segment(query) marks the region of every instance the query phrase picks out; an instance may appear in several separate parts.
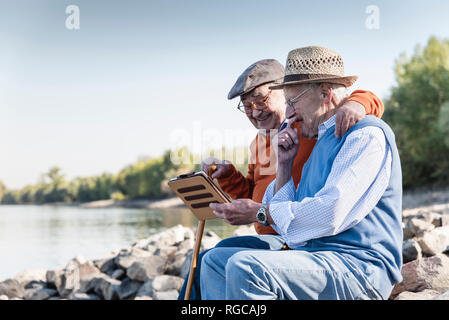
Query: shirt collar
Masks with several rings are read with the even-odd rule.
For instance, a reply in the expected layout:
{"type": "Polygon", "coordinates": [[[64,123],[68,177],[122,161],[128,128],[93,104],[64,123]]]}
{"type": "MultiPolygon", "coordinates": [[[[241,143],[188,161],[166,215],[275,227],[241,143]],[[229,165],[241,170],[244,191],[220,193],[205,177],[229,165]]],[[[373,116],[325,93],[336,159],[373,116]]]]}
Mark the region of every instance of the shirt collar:
{"type": "Polygon", "coordinates": [[[322,123],[318,126],[318,141],[328,129],[334,126],[335,126],[335,122],[336,114],[326,121],[322,123]]]}

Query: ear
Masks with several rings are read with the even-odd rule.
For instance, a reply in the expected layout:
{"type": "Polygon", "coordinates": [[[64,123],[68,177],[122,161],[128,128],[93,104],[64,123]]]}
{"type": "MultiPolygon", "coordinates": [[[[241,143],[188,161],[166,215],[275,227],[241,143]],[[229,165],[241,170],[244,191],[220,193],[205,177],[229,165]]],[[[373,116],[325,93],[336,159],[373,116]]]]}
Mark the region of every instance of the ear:
{"type": "Polygon", "coordinates": [[[326,83],[320,83],[320,88],[319,86],[320,94],[321,98],[322,98],[325,105],[329,105],[332,99],[333,93],[332,88],[333,87],[326,83]]]}

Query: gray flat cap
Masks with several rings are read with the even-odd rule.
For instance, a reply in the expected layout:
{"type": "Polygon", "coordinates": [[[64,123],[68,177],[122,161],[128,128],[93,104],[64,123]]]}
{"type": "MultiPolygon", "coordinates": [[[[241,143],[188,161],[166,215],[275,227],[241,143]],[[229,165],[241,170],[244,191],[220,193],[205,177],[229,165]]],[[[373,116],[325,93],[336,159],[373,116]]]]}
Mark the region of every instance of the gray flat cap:
{"type": "Polygon", "coordinates": [[[284,77],[284,68],[281,63],[274,59],[265,59],[256,62],[248,67],[239,77],[234,85],[231,89],[228,95],[228,99],[231,99],[249,92],[255,88],[263,84],[274,82],[280,80],[284,77]]]}

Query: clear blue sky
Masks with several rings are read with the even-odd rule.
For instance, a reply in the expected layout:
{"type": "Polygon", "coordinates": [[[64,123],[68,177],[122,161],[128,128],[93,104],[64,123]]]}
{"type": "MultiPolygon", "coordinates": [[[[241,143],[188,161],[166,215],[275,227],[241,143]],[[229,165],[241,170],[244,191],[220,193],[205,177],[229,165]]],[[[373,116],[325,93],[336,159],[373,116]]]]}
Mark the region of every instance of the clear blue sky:
{"type": "Polygon", "coordinates": [[[353,89],[368,89],[385,99],[394,83],[393,62],[402,52],[411,53],[417,44],[424,45],[430,35],[449,39],[449,2],[444,0],[412,1],[245,1],[180,1],[20,0],[0,0],[0,178],[10,189],[36,183],[39,175],[53,165],[60,166],[69,178],[110,172],[114,173],[143,155],[158,156],[170,148],[169,136],[173,129],[182,129],[192,133],[194,120],[204,129],[237,130],[251,126],[244,116],[235,110],[236,101],[228,101],[226,97],[237,76],[252,62],[265,58],[274,58],[284,63],[289,50],[308,45],[326,46],[340,53],[345,61],[346,74],[360,77],[353,89]],[[65,27],[66,7],[71,4],[79,5],[80,13],[80,30],[69,30],[65,27]],[[377,31],[365,28],[366,7],[375,4],[380,10],[380,27],[377,31]]]}

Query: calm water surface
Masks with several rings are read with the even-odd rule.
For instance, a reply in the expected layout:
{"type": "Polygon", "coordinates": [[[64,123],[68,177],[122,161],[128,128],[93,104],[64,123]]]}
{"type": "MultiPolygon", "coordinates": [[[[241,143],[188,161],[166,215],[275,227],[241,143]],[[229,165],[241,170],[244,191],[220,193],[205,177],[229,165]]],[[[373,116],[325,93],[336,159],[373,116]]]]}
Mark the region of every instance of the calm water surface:
{"type": "MultiPolygon", "coordinates": [[[[0,275],[0,281],[13,277],[20,271],[30,269],[53,269],[65,266],[69,260],[78,255],[82,256],[87,259],[96,259],[101,258],[116,250],[129,247],[135,240],[148,237],[153,234],[178,224],[196,228],[197,221],[187,208],[158,209],[135,209],[119,208],[91,209],[74,207],[46,206],[0,205],[0,250],[1,254],[0,275]]],[[[214,231],[222,238],[229,236],[236,228],[217,219],[206,221],[206,230],[214,231]]]]}

